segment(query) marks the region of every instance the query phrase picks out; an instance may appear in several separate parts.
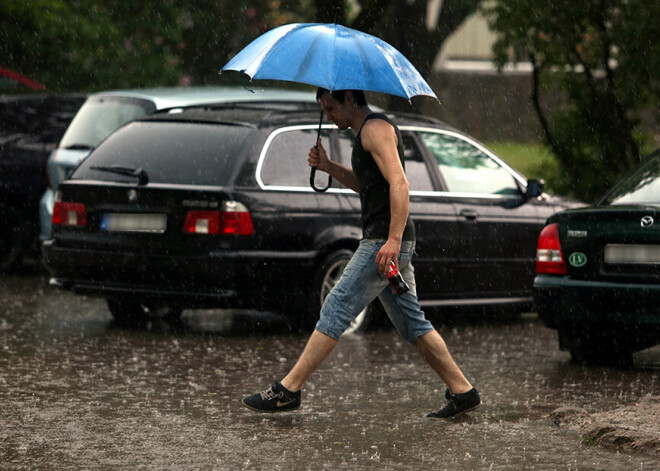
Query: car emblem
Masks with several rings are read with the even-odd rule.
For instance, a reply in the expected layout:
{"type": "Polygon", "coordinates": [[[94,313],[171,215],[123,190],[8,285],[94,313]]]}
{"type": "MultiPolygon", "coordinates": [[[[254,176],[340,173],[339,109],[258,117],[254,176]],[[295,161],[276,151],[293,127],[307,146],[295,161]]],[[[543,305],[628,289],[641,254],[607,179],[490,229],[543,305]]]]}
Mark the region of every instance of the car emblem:
{"type": "Polygon", "coordinates": [[[585,254],[580,252],[573,252],[569,257],[569,262],[571,266],[579,268],[580,267],[584,266],[587,262],[587,258],[585,254]]]}
{"type": "Polygon", "coordinates": [[[128,200],[130,203],[134,203],[136,202],[138,198],[138,194],[136,190],[132,189],[128,191],[128,200]]]}
{"type": "Polygon", "coordinates": [[[651,227],[654,223],[654,218],[651,216],[644,216],[643,218],[642,216],[641,222],[640,224],[642,228],[646,228],[651,227]]]}
{"type": "Polygon", "coordinates": [[[573,238],[583,238],[588,236],[588,232],[587,231],[579,230],[572,230],[568,229],[567,236],[573,238]]]}

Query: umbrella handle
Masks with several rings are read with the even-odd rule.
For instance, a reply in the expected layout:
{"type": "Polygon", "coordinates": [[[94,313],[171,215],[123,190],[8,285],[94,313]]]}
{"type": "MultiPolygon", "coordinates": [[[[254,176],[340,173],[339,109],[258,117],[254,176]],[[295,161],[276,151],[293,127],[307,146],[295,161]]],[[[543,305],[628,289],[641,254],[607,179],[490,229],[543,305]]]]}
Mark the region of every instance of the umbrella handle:
{"type": "MultiPolygon", "coordinates": [[[[332,177],[330,174],[328,177],[328,183],[326,187],[322,188],[318,188],[315,186],[315,182],[316,168],[312,166],[310,174],[310,186],[317,192],[324,192],[328,190],[332,184],[332,177]]],[[[319,125],[315,147],[318,150],[318,142],[320,138],[322,124],[323,118],[323,110],[321,110],[319,125]]]]}
{"type": "Polygon", "coordinates": [[[317,192],[324,192],[328,190],[332,184],[332,176],[328,175],[328,185],[323,188],[318,188],[315,186],[315,182],[316,168],[312,167],[310,174],[310,184],[313,189],[317,192]]]}

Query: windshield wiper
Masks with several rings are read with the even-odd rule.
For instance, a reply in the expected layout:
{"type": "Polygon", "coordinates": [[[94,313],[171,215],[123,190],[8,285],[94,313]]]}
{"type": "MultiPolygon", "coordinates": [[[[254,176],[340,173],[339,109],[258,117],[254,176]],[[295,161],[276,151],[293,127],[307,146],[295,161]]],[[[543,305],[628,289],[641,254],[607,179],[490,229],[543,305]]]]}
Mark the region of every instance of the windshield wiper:
{"type": "Polygon", "coordinates": [[[110,166],[90,166],[91,169],[129,176],[136,177],[140,185],[144,185],[148,183],[149,179],[147,174],[145,170],[141,167],[136,169],[128,167],[124,167],[117,165],[110,166]]]}
{"type": "Polygon", "coordinates": [[[94,149],[94,146],[88,144],[76,143],[77,144],[73,144],[65,146],[64,149],[71,150],[90,150],[90,151],[94,149]]]}

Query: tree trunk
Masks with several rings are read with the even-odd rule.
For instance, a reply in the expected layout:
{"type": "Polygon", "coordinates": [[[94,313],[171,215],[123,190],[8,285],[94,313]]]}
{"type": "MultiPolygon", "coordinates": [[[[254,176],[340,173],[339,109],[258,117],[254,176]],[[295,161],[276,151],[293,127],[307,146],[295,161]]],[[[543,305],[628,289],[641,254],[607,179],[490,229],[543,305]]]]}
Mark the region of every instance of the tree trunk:
{"type": "Polygon", "coordinates": [[[342,25],[346,25],[345,8],[345,4],[344,0],[315,0],[316,10],[316,21],[323,23],[334,23],[342,25]]]}
{"type": "Polygon", "coordinates": [[[554,138],[550,129],[549,123],[544,113],[540,103],[540,95],[539,91],[541,66],[539,65],[535,55],[530,52],[529,58],[533,68],[532,75],[532,92],[531,99],[533,106],[545,135],[546,142],[555,155],[561,155],[562,151],[554,138]]]}

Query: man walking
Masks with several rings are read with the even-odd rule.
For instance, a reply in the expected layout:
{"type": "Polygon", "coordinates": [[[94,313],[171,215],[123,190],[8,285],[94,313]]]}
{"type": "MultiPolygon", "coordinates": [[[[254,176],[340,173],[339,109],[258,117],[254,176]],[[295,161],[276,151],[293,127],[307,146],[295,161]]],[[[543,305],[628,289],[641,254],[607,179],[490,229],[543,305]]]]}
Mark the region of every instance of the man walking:
{"type": "Polygon", "coordinates": [[[363,231],[363,238],[337,284],[325,299],[317,325],[295,366],[281,382],[277,381],[267,390],[243,399],[243,405],[258,412],[278,412],[296,409],[301,405],[301,389],[308,378],[334,349],[339,339],[350,323],[371,301],[378,297],[398,332],[415,347],[448,387],[446,394],[447,404],[439,410],[426,415],[435,418],[451,418],[478,407],[481,403],[478,392],[467,380],[452,358],[444,341],[421,311],[416,294],[414,272],[411,260],[415,243],[415,228],[409,216],[409,186],[404,172],[403,145],[399,130],[385,115],[372,113],[361,90],[330,91],[319,88],[317,98],[330,121],[334,122],[341,131],[350,128],[357,135],[349,169],[329,159],[321,141],[309,153],[309,165],[327,173],[360,194],[363,231]],[[384,277],[392,261],[410,287],[407,293],[398,296],[384,277]]]}

